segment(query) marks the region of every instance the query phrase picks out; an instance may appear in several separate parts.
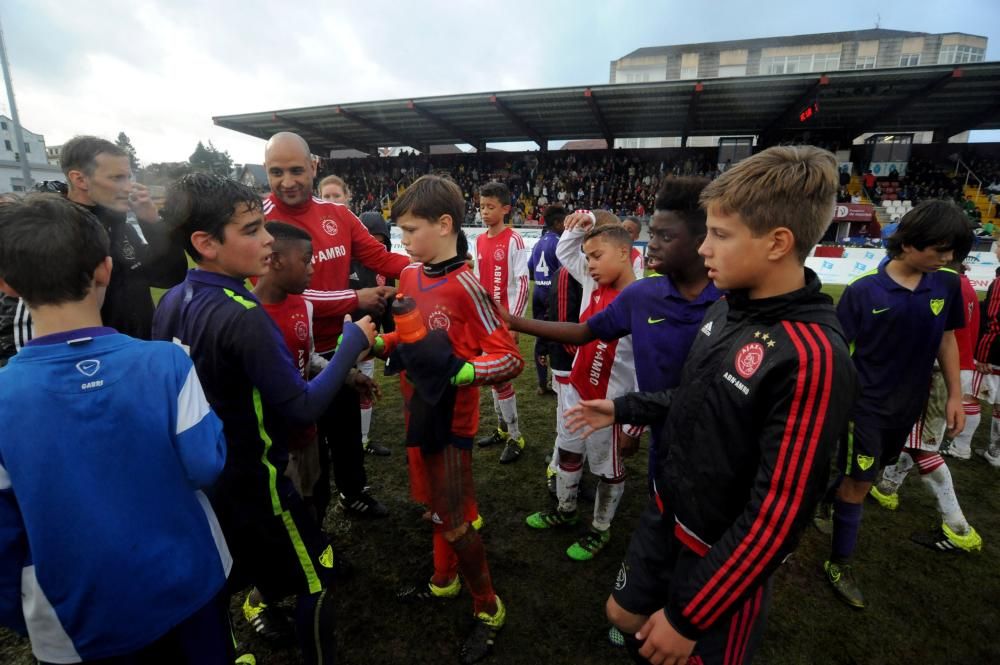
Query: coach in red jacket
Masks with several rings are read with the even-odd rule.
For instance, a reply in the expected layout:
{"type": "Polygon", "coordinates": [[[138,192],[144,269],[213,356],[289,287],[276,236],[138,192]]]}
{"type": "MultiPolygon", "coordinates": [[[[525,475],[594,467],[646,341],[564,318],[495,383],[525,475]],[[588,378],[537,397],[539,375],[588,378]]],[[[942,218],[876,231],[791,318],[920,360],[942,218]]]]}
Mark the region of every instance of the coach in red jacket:
{"type": "MultiPolygon", "coordinates": [[[[394,295],[396,289],[386,286],[356,290],[349,290],[349,269],[352,259],[381,274],[395,278],[409,262],[405,256],[390,253],[368,231],[346,205],[322,200],[313,194],[316,165],[306,141],[296,133],[282,132],[271,137],[265,148],[265,164],[271,191],[263,206],[266,219],[290,223],[308,232],[312,238],[314,274],[309,289],[303,295],[318,306],[315,311],[324,313],[314,319],[315,346],[318,353],[326,356],[334,351],[344,315],[360,309],[375,313],[384,311],[387,300],[394,295]]],[[[361,438],[359,395],[355,390],[342,389],[318,424],[321,440],[326,439],[341,504],[347,512],[360,516],[381,517],[388,514],[387,509],[364,490],[367,484],[361,438]]],[[[324,475],[317,484],[315,502],[321,512],[328,502],[329,476],[324,462],[324,475]]],[[[321,457],[326,457],[327,447],[321,444],[321,457]]]]}

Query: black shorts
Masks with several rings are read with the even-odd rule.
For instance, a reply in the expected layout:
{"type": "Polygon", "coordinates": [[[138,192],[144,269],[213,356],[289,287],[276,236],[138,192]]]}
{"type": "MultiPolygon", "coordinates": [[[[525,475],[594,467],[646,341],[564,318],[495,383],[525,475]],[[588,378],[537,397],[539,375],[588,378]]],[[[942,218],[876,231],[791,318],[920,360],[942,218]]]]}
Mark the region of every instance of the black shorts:
{"type": "Polygon", "coordinates": [[[846,476],[858,481],[873,482],[882,468],[896,462],[907,441],[912,428],[912,424],[908,427],[881,428],[872,424],[852,421],[848,426],[847,432],[841,440],[840,451],[838,457],[840,469],[846,476]]]}
{"type": "Polygon", "coordinates": [[[291,595],[318,593],[329,584],[333,566],[333,552],[328,540],[300,500],[296,501],[279,515],[258,515],[220,516],[220,522],[233,559],[233,566],[229,581],[229,590],[233,593],[249,586],[255,586],[266,600],[272,603],[291,595]]]}
{"type": "MultiPolygon", "coordinates": [[[[676,523],[671,513],[661,513],[655,501],[651,500],[641,515],[639,525],[633,533],[625,558],[621,565],[612,595],[619,606],[630,613],[647,616],[663,609],[668,604],[671,582],[675,577],[682,581],[701,558],[700,554],[681,542],[675,534],[676,523]]],[[[720,619],[698,640],[689,662],[707,665],[717,664],[735,665],[750,663],[763,635],[772,586],[770,579],[720,619]]]]}

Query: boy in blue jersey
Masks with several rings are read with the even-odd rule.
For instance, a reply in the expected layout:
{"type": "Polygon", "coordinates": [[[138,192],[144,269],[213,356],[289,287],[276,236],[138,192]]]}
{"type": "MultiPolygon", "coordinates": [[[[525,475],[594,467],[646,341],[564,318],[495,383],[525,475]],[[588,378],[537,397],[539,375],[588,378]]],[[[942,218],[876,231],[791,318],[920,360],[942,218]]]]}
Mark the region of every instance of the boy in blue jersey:
{"type": "MultiPolygon", "coordinates": [[[[556,255],[556,247],[563,230],[563,223],[568,211],[561,205],[555,204],[547,207],[542,216],[545,229],[542,236],[533,248],[528,263],[529,274],[534,285],[532,293],[532,317],[537,320],[547,320],[548,300],[553,278],[561,265],[556,255]]],[[[555,395],[555,390],[549,385],[548,374],[548,342],[542,338],[535,338],[534,359],[538,383],[538,395],[555,395]]]]}
{"type": "Polygon", "coordinates": [[[213,492],[212,501],[233,554],[234,565],[229,587],[232,592],[253,584],[269,605],[289,595],[297,596],[294,621],[303,659],[307,664],[335,662],[333,600],[326,590],[333,567],[333,551],[286,474],[289,436],[298,428],[314,423],[330,403],[360,354],[368,349],[375,332],[368,316],[354,325],[346,316],[342,344],[328,366],[308,383],[298,371],[278,328],[257,299],[244,285],[245,279],[268,272],[273,238],[266,232],[260,199],[251,189],[226,178],[196,173],[181,179],[169,189],[164,218],[174,227],[199,268],[190,271],[185,281],[163,296],[154,319],[154,338],[174,340],[190,349],[210,403],[223,422],[229,453],[225,468],[213,492]]]}
{"type": "Polygon", "coordinates": [[[861,522],[863,501],[883,467],[896,462],[926,402],[936,357],[948,392],[944,412],[949,437],[963,430],[964,422],[958,348],[953,330],[966,325],[959,279],[953,272],[938,272],[947,263],[964,259],[972,245],[972,232],[961,210],[948,202],[926,201],[903,217],[895,234],[887,240],[888,261],[849,284],[838,303],[837,314],[849,342],[860,383],[859,397],[851,411],[851,425],[838,453],[840,469],[833,504],[833,531],[831,556],[824,566],[827,578],[837,595],[851,606],[862,610],[866,604],[851,563],[861,522]]]}
{"type": "Polygon", "coordinates": [[[0,624],[28,634],[35,657],[43,663],[232,663],[232,647],[222,592],[232,561],[211,506],[200,490],[214,484],[227,457],[221,423],[210,409],[190,359],[176,345],[135,340],[102,325],[100,311],[112,269],[108,236],[98,219],[84,208],[56,195],[42,194],[0,206],[0,289],[22,297],[32,311],[36,335],[0,372],[0,418],[17,424],[0,436],[0,624]]]}

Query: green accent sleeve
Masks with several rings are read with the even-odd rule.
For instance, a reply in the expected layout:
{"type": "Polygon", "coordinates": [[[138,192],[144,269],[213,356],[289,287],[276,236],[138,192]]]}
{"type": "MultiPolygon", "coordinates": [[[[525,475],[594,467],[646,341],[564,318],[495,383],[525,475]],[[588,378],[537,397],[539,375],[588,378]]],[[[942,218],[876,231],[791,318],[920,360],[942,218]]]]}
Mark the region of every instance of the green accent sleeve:
{"type": "Polygon", "coordinates": [[[381,356],[383,352],[385,347],[385,343],[383,337],[380,335],[376,336],[371,352],[374,356],[381,356]]]}
{"type": "Polygon", "coordinates": [[[451,384],[457,386],[463,386],[472,384],[475,380],[475,371],[474,366],[470,363],[466,362],[456,374],[450,380],[451,384]]]}

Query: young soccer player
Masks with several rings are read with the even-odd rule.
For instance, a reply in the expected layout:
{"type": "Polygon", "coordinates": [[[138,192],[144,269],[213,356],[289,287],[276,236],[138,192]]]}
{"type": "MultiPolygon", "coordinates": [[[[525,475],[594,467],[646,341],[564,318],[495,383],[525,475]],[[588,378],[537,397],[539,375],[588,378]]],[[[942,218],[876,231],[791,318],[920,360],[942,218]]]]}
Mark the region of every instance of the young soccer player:
{"type": "MultiPolygon", "coordinates": [[[[645,264],[642,253],[638,248],[632,246],[630,255],[633,269],[636,279],[643,278],[645,270],[645,264]]],[[[634,244],[639,239],[641,232],[641,222],[638,218],[630,216],[625,218],[622,223],[624,227],[628,232],[634,244]]]]}
{"type": "MultiPolygon", "coordinates": [[[[859,610],[867,605],[854,574],[852,560],[862,519],[863,500],[881,469],[897,460],[927,400],[935,356],[938,360],[947,391],[944,413],[948,436],[961,431],[964,425],[958,351],[954,330],[966,325],[958,276],[938,270],[949,262],[963,259],[971,247],[972,234],[964,215],[955,205],[939,201],[926,201],[904,215],[896,232],[887,241],[888,260],[876,269],[857,278],[845,289],[836,311],[851,348],[860,381],[859,398],[851,410],[851,425],[838,453],[840,472],[833,505],[833,534],[831,555],[824,565],[828,581],[840,598],[859,610]]],[[[959,548],[963,541],[952,539],[959,548]]]]}
{"type": "Polygon", "coordinates": [[[977,393],[975,351],[979,337],[981,317],[981,307],[977,293],[965,273],[967,269],[964,264],[956,264],[955,268],[959,276],[966,324],[965,328],[957,329],[955,333],[959,351],[960,374],[963,393],[962,399],[965,416],[965,425],[962,431],[941,449],[941,454],[962,460],[971,459],[971,444],[972,438],[981,420],[981,409],[977,393]]]}
{"type": "Polygon", "coordinates": [[[635,662],[750,663],[763,631],[773,572],[794,548],[825,488],[831,454],[846,424],[856,376],[832,304],[803,262],[832,219],[837,176],[835,156],[812,146],[769,148],[735,165],[706,187],[701,197],[707,211],[708,234],[700,249],[711,279],[729,294],[711,307],[688,355],[678,389],[581,403],[570,412],[570,427],[586,432],[618,422],[651,423],[662,421],[654,498],[641,516],[607,606],[608,616],[623,632],[635,662]]]}
{"type": "MultiPolygon", "coordinates": [[[[527,305],[528,281],[527,253],[522,236],[503,223],[511,208],[511,196],[507,186],[498,182],[489,182],[480,189],[480,209],[487,231],[476,238],[475,271],[481,285],[496,303],[516,316],[522,316],[527,305]]],[[[500,457],[500,464],[512,463],[519,459],[526,444],[519,428],[516,399],[513,384],[501,383],[492,386],[493,403],[498,420],[498,431],[477,441],[478,446],[485,447],[501,443],[505,444],[500,457]]]]}
{"type": "MultiPolygon", "coordinates": [[[[555,204],[544,209],[542,217],[544,225],[543,234],[533,248],[528,263],[528,270],[534,285],[532,291],[532,318],[547,320],[549,295],[553,277],[560,267],[555,249],[563,230],[563,223],[568,211],[561,205],[555,204]]],[[[538,395],[555,395],[554,387],[549,385],[548,373],[549,365],[548,359],[549,351],[547,341],[538,337],[534,349],[534,359],[538,383],[538,395]]]]}
{"type": "MultiPolygon", "coordinates": [[[[566,550],[567,556],[576,561],[590,560],[609,542],[611,523],[624,490],[625,470],[620,455],[618,440],[624,428],[603,430],[586,437],[575,436],[566,430],[562,418],[557,417],[557,509],[532,513],[525,521],[531,528],[544,529],[576,525],[579,521],[577,513],[577,494],[585,458],[592,473],[600,478],[595,496],[593,521],[589,531],[566,550]]],[[[557,247],[557,257],[570,274],[583,285],[581,323],[609,306],[621,291],[635,280],[631,262],[631,237],[616,219],[599,226],[593,226],[594,216],[587,211],[570,215],[565,221],[566,227],[557,247]]],[[[612,342],[593,341],[577,349],[568,383],[560,388],[559,410],[563,413],[582,399],[613,398],[636,389],[631,337],[627,335],[612,342]]],[[[636,436],[641,432],[629,430],[629,435],[636,436]]]]}
{"type": "Polygon", "coordinates": [[[211,498],[235,560],[230,587],[234,591],[252,585],[259,590],[264,601],[271,605],[287,596],[296,595],[295,625],[302,656],[306,664],[335,662],[334,603],[326,588],[334,565],[332,549],[286,475],[289,436],[297,429],[315,423],[331,402],[361,352],[366,351],[375,332],[370,320],[344,324],[343,341],[327,367],[308,383],[302,377],[276,325],[244,283],[245,279],[267,273],[272,257],[272,238],[265,228],[260,198],[251,189],[226,178],[198,173],[182,178],[169,189],[164,216],[182,238],[198,268],[190,271],[185,281],[163,296],[154,318],[154,337],[175,341],[187,347],[204,383],[208,400],[223,421],[229,457],[211,498]]]}
{"type": "Polygon", "coordinates": [[[140,341],[102,326],[101,308],[112,270],[109,238],[98,219],[83,207],[51,194],[41,194],[0,206],[0,289],[26,300],[34,318],[35,336],[0,372],[0,416],[17,424],[0,436],[0,624],[28,634],[35,657],[43,663],[233,663],[232,644],[222,592],[232,561],[212,508],[201,490],[212,486],[223,469],[227,454],[220,421],[209,407],[190,359],[174,344],[140,341]]]}
{"type": "MultiPolygon", "coordinates": [[[[482,288],[465,262],[465,239],[459,225],[466,207],[460,188],[450,180],[436,176],[421,176],[393,204],[392,217],[403,233],[402,243],[415,263],[401,272],[399,292],[413,299],[423,323],[444,347],[445,361],[455,361],[452,373],[420,374],[407,364],[407,379],[416,385],[407,400],[408,420],[407,441],[411,480],[430,505],[434,527],[434,575],[428,583],[407,596],[417,599],[456,597],[460,591],[459,572],[472,593],[476,625],[462,648],[462,662],[477,662],[490,652],[497,632],[505,624],[506,610],[493,588],[482,540],[470,523],[476,512],[471,464],[471,444],[479,424],[479,386],[511,381],[523,368],[523,360],[490,295],[482,288]],[[436,400],[422,398],[426,385],[443,382],[444,393],[436,400]]],[[[406,347],[398,331],[381,336],[375,350],[383,356],[406,347]]]]}
{"type": "MultiPolygon", "coordinates": [[[[998,268],[981,307],[980,334],[975,353],[976,370],[973,381],[974,396],[992,404],[992,414],[989,445],[985,450],[976,450],[993,468],[1000,468],[1000,268],[998,268]]],[[[971,443],[972,435],[966,427],[963,431],[964,437],[956,437],[956,452],[971,458],[971,443]]],[[[1000,242],[994,246],[998,257],[1000,257],[1000,242]]]]}

